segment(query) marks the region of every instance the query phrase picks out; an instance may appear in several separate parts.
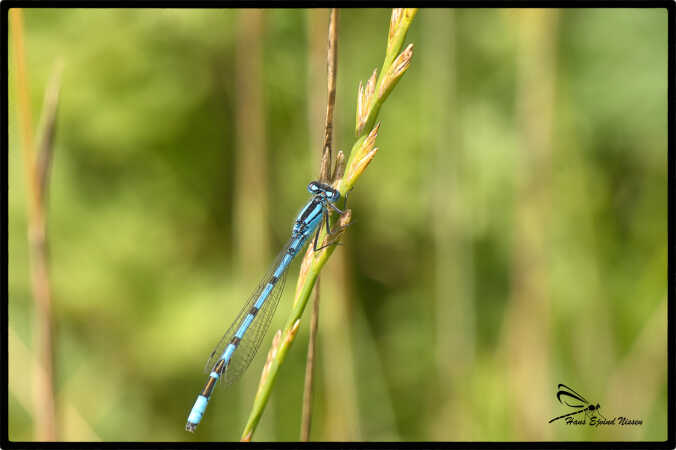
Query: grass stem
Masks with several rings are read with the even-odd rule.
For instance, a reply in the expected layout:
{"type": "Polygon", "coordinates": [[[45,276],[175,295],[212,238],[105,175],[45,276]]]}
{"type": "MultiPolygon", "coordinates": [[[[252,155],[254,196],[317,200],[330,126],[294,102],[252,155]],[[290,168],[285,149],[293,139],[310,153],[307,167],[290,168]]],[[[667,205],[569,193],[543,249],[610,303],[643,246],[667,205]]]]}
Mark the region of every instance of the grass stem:
{"type": "Polygon", "coordinates": [[[53,141],[60,86],[61,67],[59,64],[51,78],[45,97],[45,106],[42,110],[39,154],[36,160],[34,147],[28,78],[26,69],[22,9],[16,8],[10,11],[10,19],[16,74],[14,79],[21,126],[21,140],[25,174],[26,190],[29,200],[28,223],[29,256],[32,292],[35,305],[34,336],[36,359],[41,367],[33,371],[33,409],[36,439],[42,441],[55,441],[57,437],[54,392],[53,346],[53,327],[51,311],[51,294],[48,270],[48,246],[46,228],[46,214],[47,180],[53,152],[53,141]]]}
{"type": "MultiPolygon", "coordinates": [[[[377,84],[373,75],[367,90],[360,88],[358,99],[357,130],[357,139],[354,144],[342,178],[333,182],[334,187],[340,191],[343,197],[353,186],[376,154],[378,149],[374,147],[379,125],[367,128],[374,124],[380,107],[409,66],[413,53],[411,44],[403,52],[399,53],[408,28],[418,9],[394,9],[390,26],[386,56],[381,72],[381,79],[377,84]]],[[[250,441],[260,420],[279,369],[284,360],[297,332],[301,317],[322,268],[335,249],[336,245],[331,245],[316,253],[309,245],[302,262],[292,309],[277,344],[271,348],[268,361],[261,377],[259,387],[249,417],[242,434],[241,441],[250,441]]],[[[344,231],[351,219],[351,211],[347,210],[345,214],[337,219],[338,228],[344,231]]]]}
{"type": "MultiPolygon", "coordinates": [[[[324,139],[322,147],[322,154],[319,179],[323,182],[328,182],[331,174],[333,127],[333,122],[336,92],[337,49],[337,8],[332,8],[329,15],[327,53],[327,105],[324,132],[324,139]]],[[[320,281],[318,277],[314,290],[315,294],[311,316],[310,329],[304,386],[300,441],[308,441],[310,436],[312,409],[312,396],[314,373],[314,364],[316,348],[316,337],[318,328],[320,292],[320,281]]]]}

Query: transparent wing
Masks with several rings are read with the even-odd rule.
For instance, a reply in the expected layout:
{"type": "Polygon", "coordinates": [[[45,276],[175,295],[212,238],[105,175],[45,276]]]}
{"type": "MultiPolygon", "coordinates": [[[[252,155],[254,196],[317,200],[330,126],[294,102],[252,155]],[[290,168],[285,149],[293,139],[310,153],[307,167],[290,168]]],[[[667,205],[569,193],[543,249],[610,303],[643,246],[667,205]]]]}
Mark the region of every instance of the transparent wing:
{"type": "MultiPolygon", "coordinates": [[[[245,372],[257,352],[269,326],[278,304],[285,285],[286,273],[286,268],[277,281],[247,330],[232,356],[223,376],[219,377],[227,385],[233,383],[245,372]]],[[[219,360],[243,321],[276,271],[286,254],[291,240],[278,255],[270,269],[265,275],[250,296],[232,323],[210,355],[205,367],[205,372],[210,372],[219,360]]]]}
{"type": "Polygon", "coordinates": [[[262,341],[270,325],[273,316],[275,312],[284,287],[286,276],[286,272],[284,272],[260,310],[256,315],[253,321],[233,355],[226,369],[224,380],[226,385],[230,384],[237,380],[246,370],[260,347],[262,341]]]}

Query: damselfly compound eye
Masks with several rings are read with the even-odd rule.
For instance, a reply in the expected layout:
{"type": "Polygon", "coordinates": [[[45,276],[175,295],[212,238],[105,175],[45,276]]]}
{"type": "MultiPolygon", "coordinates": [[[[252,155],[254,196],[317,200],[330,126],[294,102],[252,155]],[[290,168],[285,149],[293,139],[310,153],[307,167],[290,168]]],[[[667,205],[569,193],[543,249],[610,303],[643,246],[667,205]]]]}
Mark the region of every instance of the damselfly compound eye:
{"type": "Polygon", "coordinates": [[[340,192],[334,189],[331,189],[331,191],[327,192],[327,196],[328,198],[331,202],[335,202],[340,199],[340,192]]]}
{"type": "Polygon", "coordinates": [[[313,181],[308,184],[307,189],[311,194],[315,195],[321,192],[322,191],[321,187],[319,183],[315,181],[313,181]]]}

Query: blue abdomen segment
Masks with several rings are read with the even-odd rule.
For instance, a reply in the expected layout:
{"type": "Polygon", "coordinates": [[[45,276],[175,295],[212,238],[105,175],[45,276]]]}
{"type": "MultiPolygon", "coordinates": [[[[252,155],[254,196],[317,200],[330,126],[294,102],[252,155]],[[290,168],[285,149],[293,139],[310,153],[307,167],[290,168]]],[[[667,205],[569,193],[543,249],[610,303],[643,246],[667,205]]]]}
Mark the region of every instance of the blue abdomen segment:
{"type": "Polygon", "coordinates": [[[254,318],[254,314],[248,313],[243,322],[235,335],[237,337],[241,339],[246,331],[249,327],[254,318]]]}
{"type": "Polygon", "coordinates": [[[189,415],[186,426],[187,430],[192,432],[196,428],[200,421],[206,409],[208,402],[208,398],[200,394],[197,399],[189,415]]]}

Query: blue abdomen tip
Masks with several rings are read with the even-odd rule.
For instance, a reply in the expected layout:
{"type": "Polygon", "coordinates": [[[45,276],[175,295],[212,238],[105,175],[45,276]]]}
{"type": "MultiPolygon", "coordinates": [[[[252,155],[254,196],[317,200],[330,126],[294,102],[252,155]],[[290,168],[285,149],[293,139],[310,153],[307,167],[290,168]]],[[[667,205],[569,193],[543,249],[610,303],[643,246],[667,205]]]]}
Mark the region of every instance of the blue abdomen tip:
{"type": "Polygon", "coordinates": [[[194,431],[199,423],[205,411],[208,401],[208,400],[204,395],[199,395],[189,415],[186,426],[186,430],[190,431],[194,431]]]}

